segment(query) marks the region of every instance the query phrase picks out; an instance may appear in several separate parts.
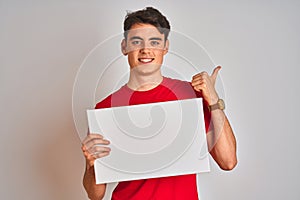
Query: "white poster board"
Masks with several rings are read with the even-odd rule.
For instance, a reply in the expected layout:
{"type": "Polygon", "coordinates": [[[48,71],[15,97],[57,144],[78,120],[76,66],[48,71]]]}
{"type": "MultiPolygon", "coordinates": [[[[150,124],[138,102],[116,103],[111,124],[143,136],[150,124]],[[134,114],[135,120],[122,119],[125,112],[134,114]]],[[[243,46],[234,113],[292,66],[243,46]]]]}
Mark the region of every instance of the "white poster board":
{"type": "Polygon", "coordinates": [[[203,111],[201,98],[193,99],[174,101],[119,107],[89,110],[87,111],[89,128],[91,133],[98,133],[102,135],[112,143],[109,146],[111,149],[110,155],[96,160],[95,165],[96,184],[161,177],[207,172],[210,170],[206,138],[203,111]]]}

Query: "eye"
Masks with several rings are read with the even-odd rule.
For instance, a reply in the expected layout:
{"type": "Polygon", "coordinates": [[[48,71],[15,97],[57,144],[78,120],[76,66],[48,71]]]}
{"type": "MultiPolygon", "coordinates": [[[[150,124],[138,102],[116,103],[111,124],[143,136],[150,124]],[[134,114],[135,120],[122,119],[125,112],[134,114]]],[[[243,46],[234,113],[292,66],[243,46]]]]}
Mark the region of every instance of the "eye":
{"type": "Polygon", "coordinates": [[[161,43],[158,41],[151,41],[151,45],[153,46],[157,46],[161,43]]]}
{"type": "Polygon", "coordinates": [[[138,40],[134,40],[133,42],[132,40],[132,45],[140,45],[141,43],[142,42],[138,40]]]}

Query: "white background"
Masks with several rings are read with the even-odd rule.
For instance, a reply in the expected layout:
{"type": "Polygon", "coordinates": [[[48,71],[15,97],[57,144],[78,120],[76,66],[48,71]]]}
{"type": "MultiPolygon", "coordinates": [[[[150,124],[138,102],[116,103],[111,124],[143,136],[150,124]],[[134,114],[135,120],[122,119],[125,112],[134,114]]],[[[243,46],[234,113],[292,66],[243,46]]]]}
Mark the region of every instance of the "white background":
{"type": "Polygon", "coordinates": [[[103,1],[72,0],[66,1],[20,1],[9,0],[0,2],[0,73],[1,115],[0,122],[1,142],[0,198],[5,200],[18,199],[30,200],[37,199],[49,200],[56,199],[87,199],[81,183],[84,167],[84,161],[80,148],[81,144],[74,125],[72,115],[72,89],[77,71],[83,60],[92,48],[112,35],[121,33],[125,10],[135,10],[150,5],[157,7],[167,16],[171,23],[172,29],[189,35],[205,47],[215,62],[223,66],[221,74],[225,89],[227,107],[226,111],[237,137],[239,163],[235,170],[228,172],[220,171],[216,165],[212,163],[212,172],[199,176],[200,195],[202,200],[212,200],[227,199],[242,200],[284,199],[295,200],[300,198],[299,186],[300,172],[300,163],[298,154],[300,146],[298,129],[299,97],[300,85],[298,80],[300,53],[299,1],[189,1],[166,1],[162,3],[139,1],[122,2],[114,1],[107,3],[103,1]]]}

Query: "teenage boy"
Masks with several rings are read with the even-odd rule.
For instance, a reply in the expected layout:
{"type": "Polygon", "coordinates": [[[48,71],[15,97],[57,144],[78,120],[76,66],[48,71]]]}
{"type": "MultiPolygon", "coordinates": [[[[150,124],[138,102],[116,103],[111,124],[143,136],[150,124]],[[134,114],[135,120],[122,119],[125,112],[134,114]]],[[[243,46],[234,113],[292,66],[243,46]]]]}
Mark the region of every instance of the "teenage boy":
{"type": "MultiPolygon", "coordinates": [[[[207,137],[210,153],[218,165],[224,170],[230,170],[234,168],[237,162],[236,153],[236,143],[234,135],[230,125],[224,112],[224,103],[219,97],[215,89],[215,84],[216,78],[221,67],[216,67],[211,75],[206,72],[202,72],[193,76],[191,82],[182,81],[165,77],[161,73],[161,66],[163,62],[164,55],[167,55],[169,44],[168,36],[170,29],[169,21],[157,10],[148,6],[146,9],[140,10],[127,15],[124,22],[124,38],[121,43],[122,53],[127,56],[130,69],[130,74],[128,82],[117,91],[107,97],[96,105],[96,108],[103,108],[168,101],[186,99],[199,97],[203,98],[206,130],[208,131],[207,137]]],[[[112,193],[112,200],[176,200],[198,200],[196,174],[185,175],[129,181],[120,182],[112,193]]],[[[86,169],[83,180],[83,184],[90,199],[96,200],[102,199],[105,193],[106,188],[106,184],[95,184],[94,163],[95,159],[109,155],[110,149],[108,146],[110,142],[98,134],[89,133],[82,143],[82,148],[86,161],[86,169]]]]}

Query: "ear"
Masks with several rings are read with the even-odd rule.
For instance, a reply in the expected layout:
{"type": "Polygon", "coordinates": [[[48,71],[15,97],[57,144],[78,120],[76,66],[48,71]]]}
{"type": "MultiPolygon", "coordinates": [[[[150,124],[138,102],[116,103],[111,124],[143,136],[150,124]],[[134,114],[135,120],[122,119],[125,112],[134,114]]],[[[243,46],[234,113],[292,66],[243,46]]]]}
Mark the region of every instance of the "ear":
{"type": "Polygon", "coordinates": [[[164,48],[164,50],[163,54],[166,55],[168,53],[169,45],[169,40],[166,40],[164,48]]]}
{"type": "Polygon", "coordinates": [[[124,56],[126,56],[128,54],[126,48],[126,41],[124,38],[121,43],[121,50],[124,56]]]}

